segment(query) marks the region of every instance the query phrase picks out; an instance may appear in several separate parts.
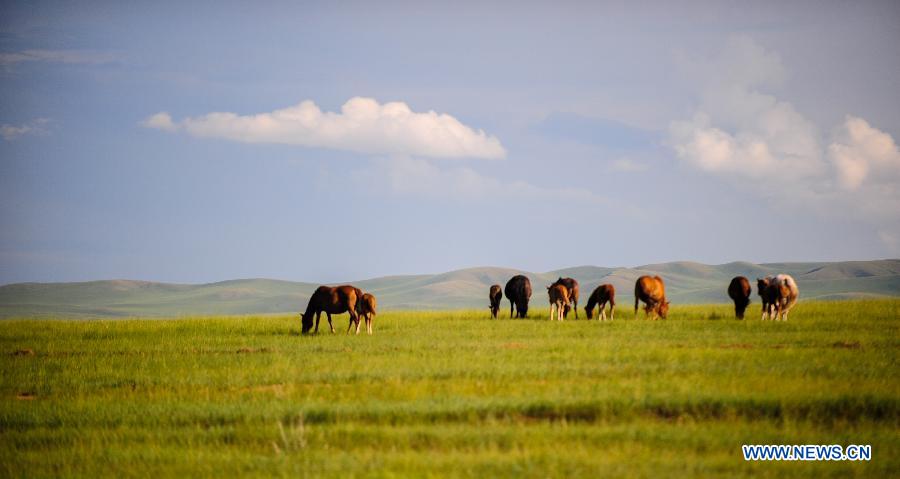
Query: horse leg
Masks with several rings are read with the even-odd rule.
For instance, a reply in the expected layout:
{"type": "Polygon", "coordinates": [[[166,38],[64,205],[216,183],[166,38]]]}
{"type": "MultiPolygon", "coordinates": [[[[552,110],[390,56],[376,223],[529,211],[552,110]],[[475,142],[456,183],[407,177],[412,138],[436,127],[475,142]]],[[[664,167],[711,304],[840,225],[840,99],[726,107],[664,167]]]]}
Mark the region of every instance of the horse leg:
{"type": "Polygon", "coordinates": [[[784,320],[787,321],[787,317],[788,313],[793,307],[795,303],[796,302],[791,302],[791,300],[786,300],[786,302],[784,314],[784,320]]]}
{"type": "MultiPolygon", "coordinates": [[[[352,328],[354,324],[354,318],[352,312],[349,317],[348,324],[348,328],[346,333],[344,334],[349,334],[349,333],[352,328]]],[[[348,313],[351,311],[353,310],[349,310],[348,313]]]]}
{"type": "Polygon", "coordinates": [[[614,318],[614,312],[615,304],[611,302],[609,308],[609,318],[611,322],[614,318]]]}
{"type": "Polygon", "coordinates": [[[332,333],[335,333],[335,330],[333,326],[331,315],[331,313],[326,311],[327,319],[332,333]]]}
{"type": "Polygon", "coordinates": [[[360,330],[362,319],[366,317],[368,313],[363,313],[355,312],[355,313],[351,318],[351,322],[356,324],[356,329],[355,334],[357,334],[358,336],[360,330]]]}
{"type": "Polygon", "coordinates": [[[348,312],[350,315],[351,321],[356,324],[357,328],[357,332],[358,334],[359,326],[359,316],[355,309],[355,304],[354,307],[348,310],[348,312]]]}
{"type": "Polygon", "coordinates": [[[636,320],[638,316],[638,309],[639,303],[639,299],[636,295],[635,299],[634,308],[634,319],[636,320]]]}
{"type": "Polygon", "coordinates": [[[513,318],[514,304],[512,300],[510,300],[510,319],[512,319],[513,318]]]}

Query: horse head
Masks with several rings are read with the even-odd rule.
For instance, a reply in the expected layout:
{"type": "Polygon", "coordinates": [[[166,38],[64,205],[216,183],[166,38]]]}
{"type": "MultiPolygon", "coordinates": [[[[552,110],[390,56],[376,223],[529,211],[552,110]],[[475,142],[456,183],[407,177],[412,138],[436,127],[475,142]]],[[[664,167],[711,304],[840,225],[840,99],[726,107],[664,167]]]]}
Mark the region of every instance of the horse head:
{"type": "Polygon", "coordinates": [[[307,334],[313,326],[313,315],[309,314],[299,313],[301,321],[302,329],[302,334],[307,334]]]}
{"type": "Polygon", "coordinates": [[[666,319],[669,308],[670,302],[665,300],[659,304],[658,311],[660,316],[664,319],[666,319]]]}

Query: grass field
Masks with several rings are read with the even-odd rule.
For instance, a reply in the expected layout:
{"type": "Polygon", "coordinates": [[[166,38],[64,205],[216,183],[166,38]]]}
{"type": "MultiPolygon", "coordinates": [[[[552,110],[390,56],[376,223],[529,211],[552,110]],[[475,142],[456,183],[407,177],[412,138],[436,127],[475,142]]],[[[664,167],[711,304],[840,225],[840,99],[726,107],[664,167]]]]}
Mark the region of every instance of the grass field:
{"type": "Polygon", "coordinates": [[[583,321],[549,322],[545,297],[533,300],[530,320],[488,320],[487,311],[389,312],[377,317],[374,336],[345,336],[346,314],[336,321],[337,335],[299,336],[299,319],[285,316],[180,318],[176,320],[0,321],[0,475],[7,477],[86,476],[377,476],[674,477],[799,476],[803,477],[894,476],[900,471],[900,301],[800,302],[788,322],[760,322],[757,301],[744,322],[732,319],[728,305],[677,306],[666,321],[633,320],[625,304],[613,322],[583,321]],[[872,444],[873,458],[868,462],[744,462],[741,444],[872,444]]]}

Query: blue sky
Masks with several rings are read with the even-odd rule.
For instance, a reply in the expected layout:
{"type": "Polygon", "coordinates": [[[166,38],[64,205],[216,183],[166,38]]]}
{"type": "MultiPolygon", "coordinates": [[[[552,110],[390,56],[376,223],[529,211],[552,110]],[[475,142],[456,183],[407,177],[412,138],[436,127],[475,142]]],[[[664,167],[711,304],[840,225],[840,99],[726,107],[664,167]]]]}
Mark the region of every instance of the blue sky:
{"type": "Polygon", "coordinates": [[[183,282],[259,277],[326,282],[491,265],[542,271],[578,265],[632,266],[661,261],[692,260],[707,263],[870,259],[900,256],[900,23],[900,5],[888,2],[747,2],[534,3],[308,2],[304,3],[150,2],[138,6],[112,2],[2,4],[0,19],[0,283],[123,278],[183,282]]]}

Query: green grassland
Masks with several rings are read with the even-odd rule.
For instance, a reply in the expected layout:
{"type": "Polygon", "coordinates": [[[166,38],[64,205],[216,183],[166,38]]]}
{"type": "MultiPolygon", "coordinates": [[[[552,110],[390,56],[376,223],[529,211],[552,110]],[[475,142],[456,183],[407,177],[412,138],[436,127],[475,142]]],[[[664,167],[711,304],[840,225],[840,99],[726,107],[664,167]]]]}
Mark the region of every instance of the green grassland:
{"type": "Polygon", "coordinates": [[[537,295],[528,320],[488,319],[488,311],[387,312],[377,317],[374,336],[345,336],[347,315],[337,317],[333,336],[324,322],[317,336],[300,336],[297,316],[196,317],[173,320],[13,320],[0,322],[0,477],[80,476],[84,477],[209,476],[374,477],[443,476],[605,477],[892,476],[900,469],[900,385],[897,379],[900,342],[900,300],[800,302],[787,322],[759,321],[756,302],[744,322],[733,320],[729,305],[674,306],[667,321],[634,320],[624,304],[615,321],[549,321],[545,298],[537,295]],[[871,462],[744,462],[741,444],[872,444],[871,462]]]}

